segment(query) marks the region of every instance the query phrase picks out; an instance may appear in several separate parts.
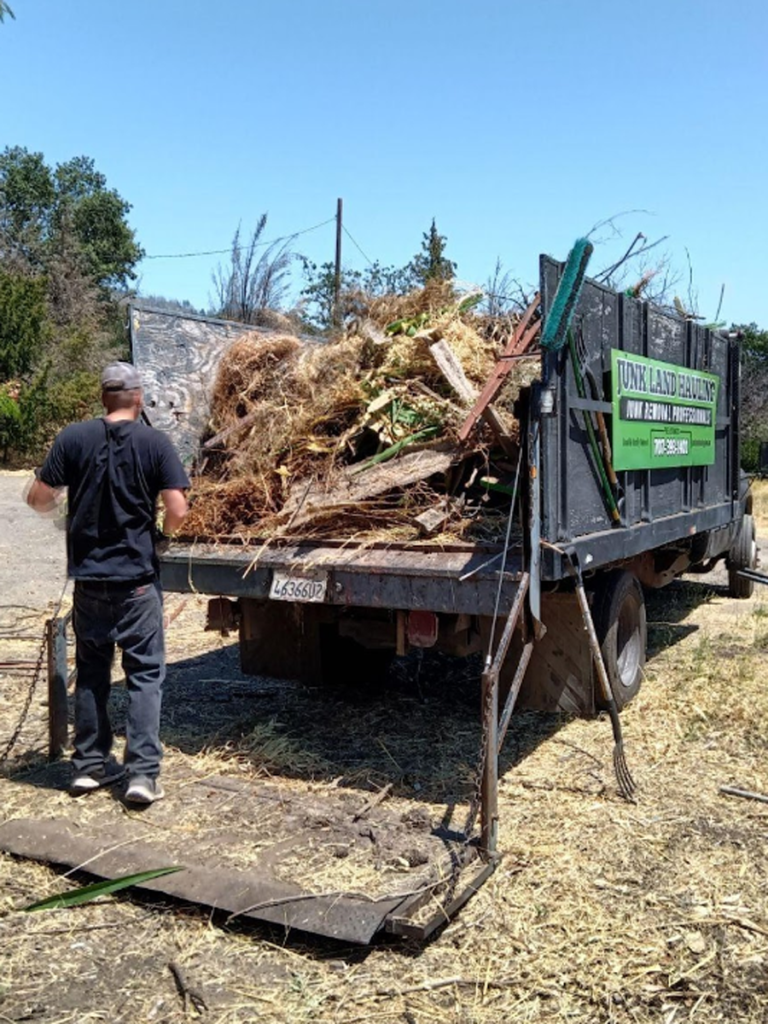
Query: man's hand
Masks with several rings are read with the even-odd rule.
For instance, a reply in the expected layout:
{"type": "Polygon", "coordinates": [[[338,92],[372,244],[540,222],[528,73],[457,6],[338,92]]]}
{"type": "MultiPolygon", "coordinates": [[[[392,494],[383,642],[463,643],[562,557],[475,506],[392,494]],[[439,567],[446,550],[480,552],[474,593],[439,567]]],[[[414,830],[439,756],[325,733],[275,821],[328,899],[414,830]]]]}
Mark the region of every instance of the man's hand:
{"type": "Polygon", "coordinates": [[[44,483],[39,478],[35,477],[25,487],[23,496],[27,504],[39,514],[48,518],[54,518],[58,516],[60,507],[66,499],[66,488],[53,488],[44,483]]]}

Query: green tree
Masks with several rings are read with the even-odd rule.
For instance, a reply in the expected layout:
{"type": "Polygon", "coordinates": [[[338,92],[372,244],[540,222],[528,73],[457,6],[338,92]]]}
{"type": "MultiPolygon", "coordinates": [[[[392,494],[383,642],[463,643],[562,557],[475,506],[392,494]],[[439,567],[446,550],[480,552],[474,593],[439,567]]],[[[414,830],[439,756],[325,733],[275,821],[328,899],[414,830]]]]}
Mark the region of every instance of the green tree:
{"type": "Polygon", "coordinates": [[[0,380],[8,380],[28,374],[36,364],[43,350],[48,331],[46,300],[47,285],[44,278],[35,278],[12,274],[0,270],[0,380]]]}
{"type": "Polygon", "coordinates": [[[135,267],[144,254],[126,220],[131,208],[116,190],[108,188],[105,176],[96,170],[93,159],[78,156],[51,169],[41,153],[31,153],[22,147],[7,147],[0,155],[0,262],[32,273],[47,272],[49,264],[65,245],[74,245],[85,272],[92,282],[105,294],[112,288],[125,288],[136,276],[135,267]]]}
{"type": "Polygon", "coordinates": [[[318,265],[304,257],[299,257],[303,264],[305,285],[301,293],[301,314],[311,328],[325,330],[332,326],[335,317],[339,324],[356,317],[365,316],[372,300],[386,294],[402,295],[433,280],[450,281],[455,277],[456,264],[445,257],[446,238],[438,233],[434,218],[430,230],[423,235],[421,251],[406,266],[383,265],[378,261],[373,262],[363,272],[343,267],[341,274],[338,311],[334,309],[335,299],[335,267],[331,261],[318,265]]]}
{"type": "Polygon", "coordinates": [[[362,271],[342,267],[339,294],[339,309],[335,311],[335,265],[331,261],[318,265],[300,256],[303,263],[305,285],[301,293],[301,313],[310,327],[325,330],[333,325],[335,312],[338,323],[342,324],[355,317],[364,316],[371,300],[386,294],[405,294],[417,283],[410,267],[384,266],[377,260],[362,271]]]}
{"type": "Polygon", "coordinates": [[[338,313],[338,318],[341,323],[349,317],[348,298],[360,289],[362,276],[359,271],[342,268],[339,292],[339,310],[335,310],[335,289],[336,283],[335,266],[333,262],[326,262],[319,265],[301,256],[305,281],[304,287],[301,292],[299,308],[300,314],[309,328],[324,331],[334,324],[334,312],[338,313]]]}
{"type": "Polygon", "coordinates": [[[423,285],[432,280],[449,281],[454,279],[457,267],[456,263],[446,258],[444,254],[447,243],[446,236],[440,235],[436,226],[436,222],[433,218],[429,231],[423,235],[420,254],[419,252],[408,265],[416,281],[423,285]]]}
{"type": "Polygon", "coordinates": [[[13,11],[8,4],[4,0],[0,0],[0,24],[4,19],[7,14],[11,19],[16,19],[13,11]]]}
{"type": "Polygon", "coordinates": [[[0,157],[0,259],[6,267],[11,266],[33,272],[43,269],[51,235],[51,216],[55,204],[56,194],[53,176],[41,153],[30,153],[20,147],[7,147],[0,157]]]}
{"type": "Polygon", "coordinates": [[[743,325],[733,325],[731,330],[739,333],[742,358],[742,370],[740,388],[740,427],[742,439],[742,463],[747,471],[757,471],[759,443],[768,440],[768,330],[761,329],[754,323],[743,325]]]}

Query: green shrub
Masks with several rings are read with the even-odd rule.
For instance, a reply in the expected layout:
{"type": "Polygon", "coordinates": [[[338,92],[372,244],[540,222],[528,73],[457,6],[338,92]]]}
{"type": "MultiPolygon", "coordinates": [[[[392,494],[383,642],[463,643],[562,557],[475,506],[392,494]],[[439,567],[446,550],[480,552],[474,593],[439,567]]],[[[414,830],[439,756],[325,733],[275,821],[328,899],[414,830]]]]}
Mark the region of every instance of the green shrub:
{"type": "Polygon", "coordinates": [[[3,461],[7,461],[11,450],[17,446],[21,430],[21,414],[17,394],[17,387],[14,382],[9,382],[0,386],[0,451],[3,461]]]}
{"type": "Polygon", "coordinates": [[[97,374],[86,371],[80,371],[63,378],[50,380],[50,367],[46,367],[28,383],[13,381],[0,384],[0,460],[17,465],[28,465],[41,459],[58,431],[70,423],[100,414],[100,380],[97,374]]]}
{"type": "Polygon", "coordinates": [[[82,370],[61,379],[53,381],[48,388],[47,401],[51,427],[57,430],[69,423],[99,415],[102,409],[100,401],[100,378],[98,374],[82,370]]]}
{"type": "Polygon", "coordinates": [[[0,379],[7,380],[27,374],[35,365],[49,336],[50,326],[47,319],[47,305],[46,300],[47,284],[45,278],[20,276],[0,270],[0,379]]]}
{"type": "Polygon", "coordinates": [[[742,467],[747,473],[756,474],[759,470],[759,452],[760,442],[755,439],[742,439],[741,444],[741,463],[742,467]]]}

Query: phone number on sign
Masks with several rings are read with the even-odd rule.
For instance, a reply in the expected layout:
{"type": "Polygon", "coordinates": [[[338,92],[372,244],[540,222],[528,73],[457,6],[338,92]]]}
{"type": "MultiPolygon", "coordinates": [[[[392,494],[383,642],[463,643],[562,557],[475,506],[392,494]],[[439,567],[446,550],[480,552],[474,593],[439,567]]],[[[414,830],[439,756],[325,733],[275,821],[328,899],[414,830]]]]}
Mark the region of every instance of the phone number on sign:
{"type": "Polygon", "coordinates": [[[689,451],[689,439],[685,438],[654,438],[653,443],[653,454],[657,456],[675,456],[688,455],[689,451]]]}

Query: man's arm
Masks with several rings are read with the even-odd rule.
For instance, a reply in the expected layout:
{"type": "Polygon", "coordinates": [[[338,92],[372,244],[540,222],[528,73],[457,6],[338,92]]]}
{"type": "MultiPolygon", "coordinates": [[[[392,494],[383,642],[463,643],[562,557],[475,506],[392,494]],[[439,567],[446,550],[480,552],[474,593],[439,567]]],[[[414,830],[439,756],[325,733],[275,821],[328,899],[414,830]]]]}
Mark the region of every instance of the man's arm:
{"type": "Polygon", "coordinates": [[[27,487],[24,496],[27,504],[39,514],[44,515],[54,511],[61,502],[63,488],[52,488],[36,476],[27,487]]]}
{"type": "Polygon", "coordinates": [[[162,490],[160,495],[164,508],[163,533],[167,536],[171,536],[178,531],[188,511],[187,499],[183,490],[174,488],[162,490]]]}
{"type": "Polygon", "coordinates": [[[63,502],[64,488],[71,482],[68,478],[66,454],[68,427],[56,437],[40,469],[35,471],[34,479],[27,485],[23,495],[27,504],[39,514],[48,515],[55,513],[58,507],[63,502]]]}

